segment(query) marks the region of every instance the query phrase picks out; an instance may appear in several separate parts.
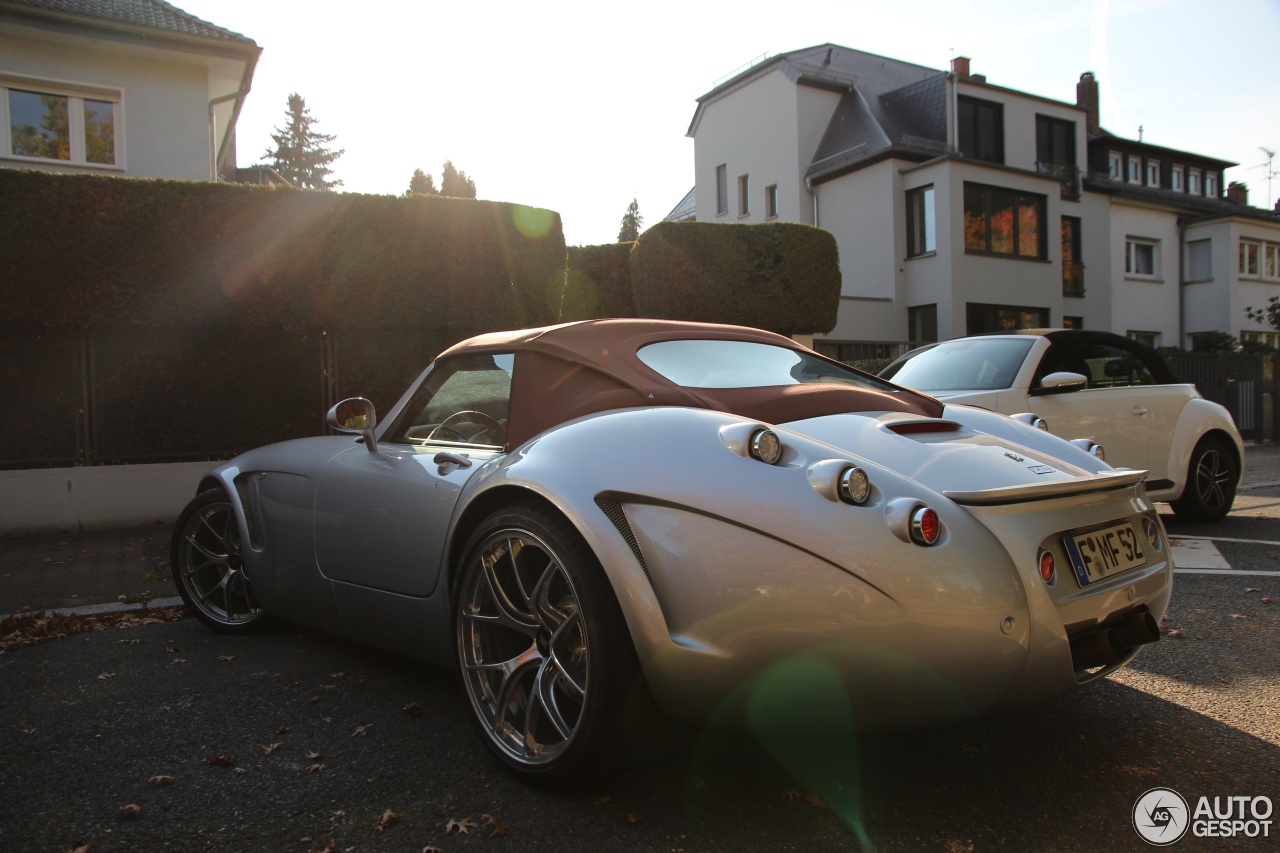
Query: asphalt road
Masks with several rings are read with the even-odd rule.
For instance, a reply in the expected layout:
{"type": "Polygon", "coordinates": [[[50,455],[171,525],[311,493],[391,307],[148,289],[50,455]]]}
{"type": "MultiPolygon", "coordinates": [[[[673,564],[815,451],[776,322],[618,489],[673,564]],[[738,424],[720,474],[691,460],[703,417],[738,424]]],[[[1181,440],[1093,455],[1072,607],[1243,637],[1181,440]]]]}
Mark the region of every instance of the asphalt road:
{"type": "MultiPolygon", "coordinates": [[[[212,634],[194,620],[81,634],[0,655],[0,850],[63,853],[94,842],[96,851],[523,850],[730,851],[757,850],[1096,851],[1149,849],[1132,827],[1133,804],[1149,788],[1170,787],[1194,805],[1199,798],[1280,797],[1280,606],[1262,600],[1280,597],[1280,487],[1243,493],[1230,519],[1207,528],[1182,528],[1167,518],[1173,536],[1214,537],[1194,543],[1220,555],[1229,568],[1179,571],[1165,637],[1120,674],[1051,704],[1025,713],[919,733],[816,739],[760,740],[748,734],[695,732],[673,727],[642,745],[649,759],[630,775],[559,794],[532,789],[509,778],[475,737],[452,674],[289,626],[257,637],[228,638],[212,634]]],[[[1264,839],[1183,837],[1174,850],[1280,850],[1280,814],[1264,839]]]]}

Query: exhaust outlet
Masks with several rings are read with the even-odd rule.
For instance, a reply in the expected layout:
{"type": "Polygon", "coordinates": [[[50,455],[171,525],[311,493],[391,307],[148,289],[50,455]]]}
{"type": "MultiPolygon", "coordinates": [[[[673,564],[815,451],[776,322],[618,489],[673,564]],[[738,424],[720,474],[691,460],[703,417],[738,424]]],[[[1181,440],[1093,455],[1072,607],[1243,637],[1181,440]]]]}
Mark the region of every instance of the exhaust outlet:
{"type": "Polygon", "coordinates": [[[1149,612],[1143,607],[1124,616],[1114,622],[1100,626],[1093,631],[1070,639],[1073,668],[1077,672],[1117,664],[1136,647],[1157,641],[1160,637],[1158,626],[1149,612]]]}

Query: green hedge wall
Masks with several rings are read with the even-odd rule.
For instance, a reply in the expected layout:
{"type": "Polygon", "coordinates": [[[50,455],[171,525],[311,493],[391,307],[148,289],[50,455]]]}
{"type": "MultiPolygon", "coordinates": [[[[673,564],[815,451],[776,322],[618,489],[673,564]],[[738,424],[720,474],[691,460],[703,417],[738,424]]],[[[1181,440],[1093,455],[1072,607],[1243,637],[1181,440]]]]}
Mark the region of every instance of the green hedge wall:
{"type": "Polygon", "coordinates": [[[634,242],[591,246],[569,247],[567,251],[565,287],[560,312],[561,321],[601,318],[628,318],[637,316],[633,299],[629,261],[634,242]]]}
{"type": "Polygon", "coordinates": [[[635,307],[639,316],[741,324],[788,334],[826,333],[835,326],[841,284],[838,251],[834,238],[828,231],[793,223],[768,223],[747,225],[686,222],[663,222],[642,233],[631,254],[631,279],[635,307]]]}
{"type": "Polygon", "coordinates": [[[0,326],[81,328],[203,325],[229,320],[255,326],[466,329],[500,329],[542,325],[558,319],[566,251],[558,213],[506,203],[424,196],[406,198],[329,193],[232,184],[124,179],[0,169],[0,326]]]}

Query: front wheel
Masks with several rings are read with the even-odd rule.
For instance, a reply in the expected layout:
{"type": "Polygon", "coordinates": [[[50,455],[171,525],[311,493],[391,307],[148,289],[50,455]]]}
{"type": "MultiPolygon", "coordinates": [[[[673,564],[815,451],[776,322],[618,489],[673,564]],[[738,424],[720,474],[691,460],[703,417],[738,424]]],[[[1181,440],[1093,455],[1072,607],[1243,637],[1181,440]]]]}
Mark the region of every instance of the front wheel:
{"type": "Polygon", "coordinates": [[[179,594],[189,609],[210,628],[225,633],[244,633],[260,628],[264,613],[254,599],[242,562],[240,536],[232,505],[222,490],[213,489],[201,493],[188,504],[177,521],[171,542],[171,569],[179,594]]]}
{"type": "Polygon", "coordinates": [[[1225,517],[1233,505],[1239,476],[1239,471],[1235,456],[1226,442],[1219,438],[1209,438],[1197,445],[1190,461],[1187,478],[1182,497],[1172,502],[1171,506],[1178,517],[1188,522],[1215,522],[1225,517]]]}
{"type": "Polygon", "coordinates": [[[638,676],[638,666],[623,617],[611,587],[591,549],[572,526],[561,517],[536,505],[517,505],[492,514],[469,539],[454,608],[461,681],[482,739],[497,757],[526,781],[554,785],[597,776],[617,767],[623,759],[624,712],[628,694],[638,676]]]}

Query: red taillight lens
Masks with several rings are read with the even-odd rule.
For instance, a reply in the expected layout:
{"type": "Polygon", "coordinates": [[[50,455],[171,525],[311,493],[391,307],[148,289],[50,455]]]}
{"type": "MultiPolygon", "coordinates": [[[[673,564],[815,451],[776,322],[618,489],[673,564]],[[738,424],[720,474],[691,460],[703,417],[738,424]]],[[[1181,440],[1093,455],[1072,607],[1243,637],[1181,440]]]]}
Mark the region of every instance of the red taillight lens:
{"type": "Polygon", "coordinates": [[[941,523],[936,511],[928,507],[921,506],[913,512],[911,522],[911,533],[913,540],[922,545],[932,545],[936,543],[941,533],[941,523]]]}
{"type": "Polygon", "coordinates": [[[1056,571],[1054,558],[1052,553],[1047,551],[1041,551],[1039,559],[1039,569],[1042,579],[1047,585],[1054,581],[1056,571]]]}

